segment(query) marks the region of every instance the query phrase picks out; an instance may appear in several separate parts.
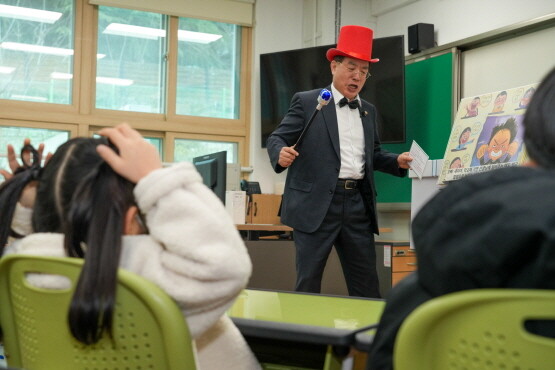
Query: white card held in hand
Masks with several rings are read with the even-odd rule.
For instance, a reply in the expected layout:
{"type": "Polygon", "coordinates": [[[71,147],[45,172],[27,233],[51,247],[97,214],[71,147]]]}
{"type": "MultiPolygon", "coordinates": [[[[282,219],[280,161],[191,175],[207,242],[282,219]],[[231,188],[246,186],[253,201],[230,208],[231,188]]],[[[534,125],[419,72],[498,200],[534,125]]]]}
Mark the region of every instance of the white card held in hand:
{"type": "Polygon", "coordinates": [[[410,168],[415,172],[419,179],[421,179],[428,161],[429,157],[419,145],[413,140],[410,150],[410,154],[413,159],[409,164],[410,168]]]}

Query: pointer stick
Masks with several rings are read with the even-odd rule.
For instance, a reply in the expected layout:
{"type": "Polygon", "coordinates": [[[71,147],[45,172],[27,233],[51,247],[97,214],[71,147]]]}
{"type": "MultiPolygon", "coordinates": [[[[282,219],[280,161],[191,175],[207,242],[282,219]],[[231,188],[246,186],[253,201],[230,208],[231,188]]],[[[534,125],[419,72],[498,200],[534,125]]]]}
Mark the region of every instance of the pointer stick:
{"type": "Polygon", "coordinates": [[[293,147],[296,150],[298,150],[298,147],[301,143],[305,135],[312,123],[317,113],[321,110],[323,106],[327,105],[331,97],[331,92],[326,89],[322,89],[317,99],[318,100],[318,104],[315,110],[300,135],[297,141],[293,147]]]}

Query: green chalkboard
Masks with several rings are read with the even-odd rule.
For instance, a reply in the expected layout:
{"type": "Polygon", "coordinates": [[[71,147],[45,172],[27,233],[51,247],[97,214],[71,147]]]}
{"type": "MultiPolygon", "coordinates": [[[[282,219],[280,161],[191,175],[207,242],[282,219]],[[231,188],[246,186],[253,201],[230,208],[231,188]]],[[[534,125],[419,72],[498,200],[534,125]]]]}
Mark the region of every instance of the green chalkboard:
{"type": "MultiPolygon", "coordinates": [[[[431,159],[442,159],[445,152],[445,147],[451,131],[453,54],[448,53],[406,65],[405,70],[406,104],[406,142],[398,144],[383,144],[382,146],[387,150],[398,153],[409,151],[413,140],[418,143],[431,159]]],[[[411,178],[399,178],[376,171],[375,176],[378,195],[377,202],[384,203],[411,202],[411,178]]]]}

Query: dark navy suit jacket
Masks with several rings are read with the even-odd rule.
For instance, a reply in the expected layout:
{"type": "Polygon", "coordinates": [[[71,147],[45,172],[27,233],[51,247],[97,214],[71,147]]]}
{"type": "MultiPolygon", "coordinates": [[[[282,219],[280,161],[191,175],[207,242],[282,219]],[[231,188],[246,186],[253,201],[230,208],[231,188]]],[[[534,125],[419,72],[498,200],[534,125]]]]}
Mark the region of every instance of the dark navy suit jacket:
{"type": "MultiPolygon", "coordinates": [[[[333,98],[317,114],[298,148],[299,154],[288,170],[282,203],[281,218],[283,223],[303,232],[311,233],[319,228],[327,212],[335,190],[341,164],[340,159],[339,137],[335,103],[333,98]]],[[[367,211],[373,225],[373,232],[378,234],[375,200],[376,194],[373,172],[377,170],[401,177],[406,175],[408,171],[398,167],[397,154],[386,151],[381,148],[376,127],[377,112],[374,106],[363,100],[361,110],[365,113],[362,121],[365,143],[365,175],[361,188],[367,211]]],[[[278,174],[286,169],[278,164],[281,147],[294,145],[315,110],[320,89],[297,93],[293,96],[289,110],[280,124],[267,140],[267,148],[273,168],[278,174]]]]}

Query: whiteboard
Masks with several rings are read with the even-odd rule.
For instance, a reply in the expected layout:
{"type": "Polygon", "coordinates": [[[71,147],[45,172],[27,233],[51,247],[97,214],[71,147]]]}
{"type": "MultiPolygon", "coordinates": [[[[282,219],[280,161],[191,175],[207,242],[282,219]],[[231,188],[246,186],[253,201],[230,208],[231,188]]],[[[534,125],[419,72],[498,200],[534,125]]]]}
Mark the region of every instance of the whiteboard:
{"type": "Polygon", "coordinates": [[[542,30],[466,51],[461,52],[461,98],[475,96],[495,91],[503,90],[538,82],[555,66],[555,27],[542,30]]]}

